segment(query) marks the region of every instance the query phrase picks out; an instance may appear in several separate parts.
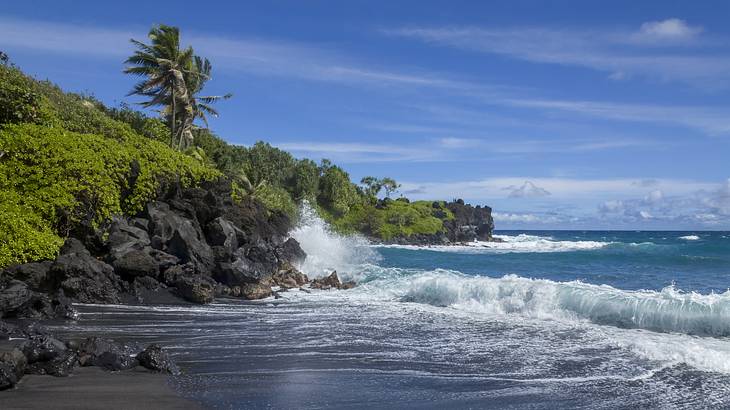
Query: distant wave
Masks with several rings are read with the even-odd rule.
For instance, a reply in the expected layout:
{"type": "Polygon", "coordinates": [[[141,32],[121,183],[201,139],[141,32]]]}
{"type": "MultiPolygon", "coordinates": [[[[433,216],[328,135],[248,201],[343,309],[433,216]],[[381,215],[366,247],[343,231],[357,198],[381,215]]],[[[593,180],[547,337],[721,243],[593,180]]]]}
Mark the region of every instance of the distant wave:
{"type": "Polygon", "coordinates": [[[506,235],[494,235],[494,237],[502,240],[504,242],[486,242],[478,241],[455,245],[437,245],[429,246],[407,245],[375,245],[379,247],[437,251],[442,252],[475,253],[524,253],[555,252],[575,251],[584,250],[592,250],[602,248],[612,244],[611,242],[589,241],[574,241],[556,240],[550,237],[522,234],[514,236],[506,235]]]}
{"type": "Polygon", "coordinates": [[[730,291],[720,294],[701,295],[693,292],[685,293],[670,286],[660,291],[628,291],[614,288],[610,286],[586,284],[578,281],[564,282],[523,278],[515,275],[508,275],[501,278],[472,277],[449,271],[433,271],[399,279],[399,283],[388,284],[400,289],[402,300],[407,301],[468,310],[490,315],[518,315],[537,318],[564,320],[587,320],[595,324],[613,326],[621,328],[635,328],[668,333],[682,333],[690,335],[721,337],[730,336],[730,291]]]}
{"type": "Polygon", "coordinates": [[[692,241],[699,240],[700,238],[699,236],[695,235],[688,235],[686,236],[682,236],[677,239],[692,241]]]}

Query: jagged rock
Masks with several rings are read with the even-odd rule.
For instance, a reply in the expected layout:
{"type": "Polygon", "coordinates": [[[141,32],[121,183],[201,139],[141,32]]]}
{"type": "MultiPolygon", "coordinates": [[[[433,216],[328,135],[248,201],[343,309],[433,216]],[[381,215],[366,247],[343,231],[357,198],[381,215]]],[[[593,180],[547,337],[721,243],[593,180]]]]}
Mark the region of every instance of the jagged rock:
{"type": "Polygon", "coordinates": [[[7,365],[3,363],[0,363],[0,390],[5,390],[13,387],[18,381],[18,379],[14,371],[7,365]]]}
{"type": "Polygon", "coordinates": [[[96,366],[115,371],[129,369],[137,365],[133,348],[132,347],[109,340],[96,337],[86,338],[80,345],[79,350],[79,361],[82,366],[96,366]]]}
{"type": "Polygon", "coordinates": [[[179,369],[166,352],[158,345],[154,344],[150,345],[136,356],[136,360],[145,368],[158,372],[171,373],[169,374],[177,375],[180,373],[179,369]]]}
{"type": "Polygon", "coordinates": [[[219,268],[214,272],[213,276],[216,280],[229,286],[243,285],[245,283],[266,283],[270,282],[272,277],[278,270],[278,262],[275,254],[271,248],[262,243],[262,244],[245,248],[239,248],[234,254],[235,260],[231,263],[221,263],[219,268]]]}
{"type": "Polygon", "coordinates": [[[136,277],[144,276],[157,277],[159,270],[159,266],[155,259],[146,252],[142,250],[132,250],[114,261],[113,266],[114,270],[118,275],[127,280],[132,280],[136,277]]]}
{"type": "Polygon", "coordinates": [[[310,287],[316,289],[321,289],[325,290],[328,289],[335,288],[339,289],[341,287],[341,283],[336,271],[333,271],[330,275],[324,278],[319,279],[315,279],[310,282],[310,287]]]}
{"type": "Polygon", "coordinates": [[[163,245],[162,249],[180,259],[182,263],[193,262],[202,272],[209,272],[214,266],[213,255],[210,247],[205,241],[197,220],[183,217],[171,210],[168,204],[158,201],[147,204],[146,213],[150,221],[150,230],[153,235],[159,237],[163,245]]]}
{"type": "Polygon", "coordinates": [[[53,264],[50,270],[50,274],[62,278],[61,287],[67,296],[84,303],[119,303],[119,297],[118,293],[121,289],[121,284],[112,267],[92,257],[79,241],[72,238],[67,240],[62,253],[53,264]]]}
{"type": "Polygon", "coordinates": [[[288,264],[293,266],[297,266],[301,264],[305,260],[307,255],[301,248],[299,243],[293,238],[289,238],[280,246],[276,250],[276,254],[279,260],[280,264],[288,264]]]}
{"type": "Polygon", "coordinates": [[[52,360],[68,350],[65,343],[53,337],[45,335],[33,335],[26,341],[21,344],[20,348],[27,359],[28,364],[32,364],[36,362],[43,362],[52,360]]]}
{"type": "Polygon", "coordinates": [[[147,249],[151,257],[152,257],[159,268],[159,270],[163,272],[172,266],[180,264],[180,259],[178,257],[169,254],[160,250],[154,249],[147,249]]]}
{"type": "Polygon", "coordinates": [[[130,225],[128,221],[122,218],[115,218],[112,223],[109,229],[108,250],[109,248],[109,261],[113,261],[122,257],[132,251],[139,251],[150,245],[150,239],[146,230],[136,226],[130,225]]]}
{"type": "Polygon", "coordinates": [[[76,353],[71,351],[64,351],[51,361],[40,361],[29,365],[25,370],[26,374],[49,375],[59,377],[66,377],[70,375],[78,361],[78,357],[76,353]]]}
{"type": "Polygon", "coordinates": [[[343,282],[340,287],[341,290],[345,290],[354,288],[355,286],[356,288],[356,282],[352,281],[346,281],[348,282],[343,282]]]}
{"type": "Polygon", "coordinates": [[[49,277],[48,273],[52,264],[51,260],[50,261],[34,262],[12,266],[6,269],[5,273],[8,277],[25,282],[28,286],[30,288],[34,290],[51,290],[57,288],[57,284],[53,284],[53,278],[49,277]]]}
{"type": "Polygon", "coordinates": [[[190,264],[178,265],[172,267],[165,272],[165,281],[168,285],[176,288],[178,295],[191,302],[205,304],[213,301],[215,293],[215,282],[210,278],[201,274],[194,265],[190,264]]]}
{"type": "Polygon", "coordinates": [[[16,326],[10,323],[0,320],[0,340],[7,340],[11,337],[25,337],[25,334],[16,326]]]}
{"type": "Polygon", "coordinates": [[[35,296],[34,292],[23,282],[16,280],[10,280],[4,286],[0,283],[0,317],[6,317],[32,304],[34,300],[35,296]]]}
{"type": "Polygon", "coordinates": [[[77,239],[72,237],[67,239],[64,243],[59,252],[60,255],[77,254],[90,255],[89,252],[81,241],[77,239]]]}
{"type": "Polygon", "coordinates": [[[207,224],[205,231],[208,242],[211,246],[218,246],[222,247],[230,253],[233,253],[239,246],[239,238],[241,237],[245,238],[245,233],[239,229],[229,221],[219,216],[207,224]]]}
{"type": "Polygon", "coordinates": [[[273,275],[272,279],[275,284],[283,288],[293,288],[302,286],[308,282],[307,276],[297,270],[293,268],[281,270],[273,275]]]}
{"type": "Polygon", "coordinates": [[[3,364],[7,366],[13,371],[15,375],[17,380],[20,380],[25,373],[27,362],[26,357],[19,349],[15,348],[13,350],[4,352],[0,356],[0,364],[3,364]]]}
{"type": "Polygon", "coordinates": [[[273,295],[271,287],[260,283],[246,283],[240,286],[241,291],[241,295],[246,299],[251,300],[262,299],[273,295]]]}

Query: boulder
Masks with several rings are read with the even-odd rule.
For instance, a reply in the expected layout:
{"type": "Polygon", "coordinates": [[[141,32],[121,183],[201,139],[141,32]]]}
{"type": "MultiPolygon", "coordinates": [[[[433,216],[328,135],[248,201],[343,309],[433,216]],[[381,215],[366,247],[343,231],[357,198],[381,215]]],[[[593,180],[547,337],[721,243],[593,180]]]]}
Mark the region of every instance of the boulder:
{"type": "Polygon", "coordinates": [[[18,381],[18,379],[13,369],[12,369],[6,364],[0,362],[0,390],[5,390],[13,387],[18,381]]]}
{"type": "Polygon", "coordinates": [[[213,277],[218,281],[229,286],[243,285],[245,283],[269,283],[272,277],[278,270],[278,262],[275,253],[272,248],[263,243],[245,248],[239,248],[234,254],[234,261],[230,263],[221,263],[218,269],[213,273],[213,277]]]}
{"type": "Polygon", "coordinates": [[[35,294],[25,283],[18,280],[10,280],[4,285],[0,283],[0,317],[5,317],[14,316],[19,311],[33,304],[36,298],[35,294]]]}
{"type": "Polygon", "coordinates": [[[70,238],[64,246],[65,250],[56,260],[51,267],[50,273],[61,280],[60,286],[68,297],[83,303],[119,303],[120,299],[118,294],[121,289],[120,279],[114,274],[113,268],[109,265],[92,257],[86,249],[76,239],[70,238]]]}
{"type": "Polygon", "coordinates": [[[333,271],[330,275],[324,278],[316,279],[312,280],[309,287],[316,289],[321,289],[340,288],[341,284],[338,276],[336,271],[333,271]]]}
{"type": "Polygon", "coordinates": [[[221,217],[217,217],[206,225],[205,233],[209,245],[222,247],[230,253],[233,253],[239,246],[239,238],[245,238],[245,233],[234,225],[233,223],[221,217]]]}
{"type": "Polygon", "coordinates": [[[70,375],[78,362],[78,357],[76,353],[72,351],[64,351],[51,361],[40,361],[29,365],[25,370],[26,374],[49,375],[59,377],[66,377],[70,375]]]}
{"type": "Polygon", "coordinates": [[[159,345],[152,344],[150,345],[136,356],[136,360],[144,367],[153,371],[167,373],[177,375],[180,373],[179,369],[169,356],[166,351],[162,349],[159,345]]]}
{"type": "Polygon", "coordinates": [[[13,371],[15,375],[17,380],[20,380],[25,373],[27,362],[26,357],[19,349],[15,348],[13,350],[4,352],[0,356],[0,364],[3,364],[7,366],[13,371]]]}
{"type": "Polygon", "coordinates": [[[46,335],[32,335],[30,338],[21,344],[20,348],[27,359],[28,364],[32,364],[38,362],[42,362],[51,361],[67,351],[65,343],[53,337],[46,335]]]}
{"type": "Polygon", "coordinates": [[[51,260],[50,261],[34,262],[12,266],[5,270],[5,275],[11,278],[25,282],[31,289],[40,291],[41,290],[52,290],[58,287],[58,284],[54,282],[52,277],[49,277],[48,273],[52,264],[51,260]]]}
{"type": "Polygon", "coordinates": [[[241,295],[246,299],[250,300],[254,300],[261,299],[272,296],[273,293],[271,287],[260,283],[246,283],[240,286],[241,295]]]}
{"type": "Polygon", "coordinates": [[[161,272],[163,272],[172,266],[180,264],[180,259],[177,257],[157,249],[146,249],[150,255],[154,260],[158,267],[161,272]]]}
{"type": "Polygon", "coordinates": [[[80,345],[79,350],[79,361],[82,366],[97,366],[105,369],[114,371],[130,369],[137,365],[134,349],[130,346],[109,340],[96,337],[86,338],[80,345]]]}
{"type": "Polygon", "coordinates": [[[130,252],[135,250],[139,251],[150,245],[151,241],[146,230],[140,227],[132,225],[125,219],[121,218],[115,218],[112,223],[109,229],[109,237],[107,243],[107,247],[109,250],[109,261],[113,261],[121,257],[130,252]]]}
{"type": "Polygon", "coordinates": [[[115,272],[124,279],[131,281],[135,278],[144,276],[155,277],[159,274],[159,268],[155,259],[143,250],[132,250],[114,261],[112,266],[113,266],[115,272]]]}
{"type": "Polygon", "coordinates": [[[162,250],[179,258],[182,263],[193,262],[202,272],[209,272],[214,268],[214,262],[212,252],[204,237],[196,219],[186,218],[171,210],[169,205],[163,202],[154,201],[148,204],[145,211],[150,223],[150,233],[159,238],[162,245],[162,250]]]}
{"type": "Polygon", "coordinates": [[[203,304],[212,302],[215,295],[216,283],[210,278],[201,274],[193,264],[187,264],[185,265],[176,265],[167,270],[164,275],[166,284],[175,287],[178,295],[191,302],[203,304]]]}
{"type": "Polygon", "coordinates": [[[308,282],[308,277],[294,268],[290,268],[281,270],[274,274],[272,278],[274,284],[283,288],[294,288],[302,286],[308,282]]]}
{"type": "Polygon", "coordinates": [[[275,251],[280,264],[288,264],[294,266],[298,266],[305,261],[307,255],[301,248],[299,243],[293,238],[288,238],[281,246],[277,247],[275,251]]]}

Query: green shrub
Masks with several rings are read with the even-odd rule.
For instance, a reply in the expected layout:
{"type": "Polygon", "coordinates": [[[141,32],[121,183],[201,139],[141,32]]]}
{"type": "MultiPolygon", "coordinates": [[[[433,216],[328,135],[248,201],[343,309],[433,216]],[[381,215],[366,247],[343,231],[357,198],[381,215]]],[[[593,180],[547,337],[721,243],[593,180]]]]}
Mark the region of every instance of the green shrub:
{"type": "MultiPolygon", "coordinates": [[[[5,125],[0,132],[0,150],[5,153],[0,159],[0,191],[10,198],[7,202],[13,204],[4,208],[4,212],[22,215],[20,220],[7,228],[6,235],[17,238],[23,235],[15,230],[25,226],[36,227],[44,242],[50,242],[46,234],[52,231],[63,236],[78,223],[87,223],[95,226],[115,214],[126,213],[133,214],[141,210],[144,204],[155,197],[160,183],[169,180],[179,180],[183,186],[194,185],[202,180],[216,178],[221,173],[188,156],[173,150],[161,143],[130,133],[124,142],[97,135],[76,133],[32,124],[5,125]],[[133,177],[133,168],[138,168],[137,176],[133,177]]],[[[17,261],[26,260],[22,255],[40,256],[29,243],[29,251],[18,254],[17,261]]],[[[7,254],[12,244],[4,243],[0,253],[7,254]]]]}
{"type": "Polygon", "coordinates": [[[283,213],[290,217],[292,220],[296,218],[298,207],[289,194],[284,188],[264,184],[256,193],[256,198],[260,200],[269,210],[278,211],[283,213]]]}
{"type": "Polygon", "coordinates": [[[386,240],[398,237],[407,237],[420,234],[431,235],[444,231],[443,222],[453,218],[453,214],[440,203],[435,208],[431,201],[417,201],[411,203],[399,200],[385,201],[384,206],[379,208],[367,202],[363,202],[352,207],[349,212],[340,218],[335,218],[331,220],[337,229],[344,232],[362,232],[386,240]]]}
{"type": "Polygon", "coordinates": [[[53,232],[48,223],[31,208],[20,204],[20,200],[14,192],[0,191],[0,234],[0,267],[16,263],[23,263],[38,260],[53,259],[63,242],[62,238],[53,232]]]}
{"type": "Polygon", "coordinates": [[[0,124],[11,123],[49,123],[53,121],[53,116],[48,102],[37,89],[35,85],[35,81],[29,78],[16,68],[5,66],[0,66],[0,124]]]}

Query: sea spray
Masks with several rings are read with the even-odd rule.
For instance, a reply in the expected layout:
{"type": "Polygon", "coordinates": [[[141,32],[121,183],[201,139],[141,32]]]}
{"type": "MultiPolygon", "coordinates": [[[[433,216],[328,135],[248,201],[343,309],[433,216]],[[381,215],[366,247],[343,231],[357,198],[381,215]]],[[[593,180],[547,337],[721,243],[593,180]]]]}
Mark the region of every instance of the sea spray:
{"type": "Polygon", "coordinates": [[[362,275],[362,266],[379,261],[379,255],[370,246],[369,242],[364,237],[357,235],[342,235],[334,232],[328,224],[318,215],[316,211],[308,202],[304,201],[299,211],[299,222],[294,230],[289,235],[297,240],[307,255],[306,261],[298,268],[311,278],[326,276],[335,269],[342,280],[360,280],[362,275]]]}

